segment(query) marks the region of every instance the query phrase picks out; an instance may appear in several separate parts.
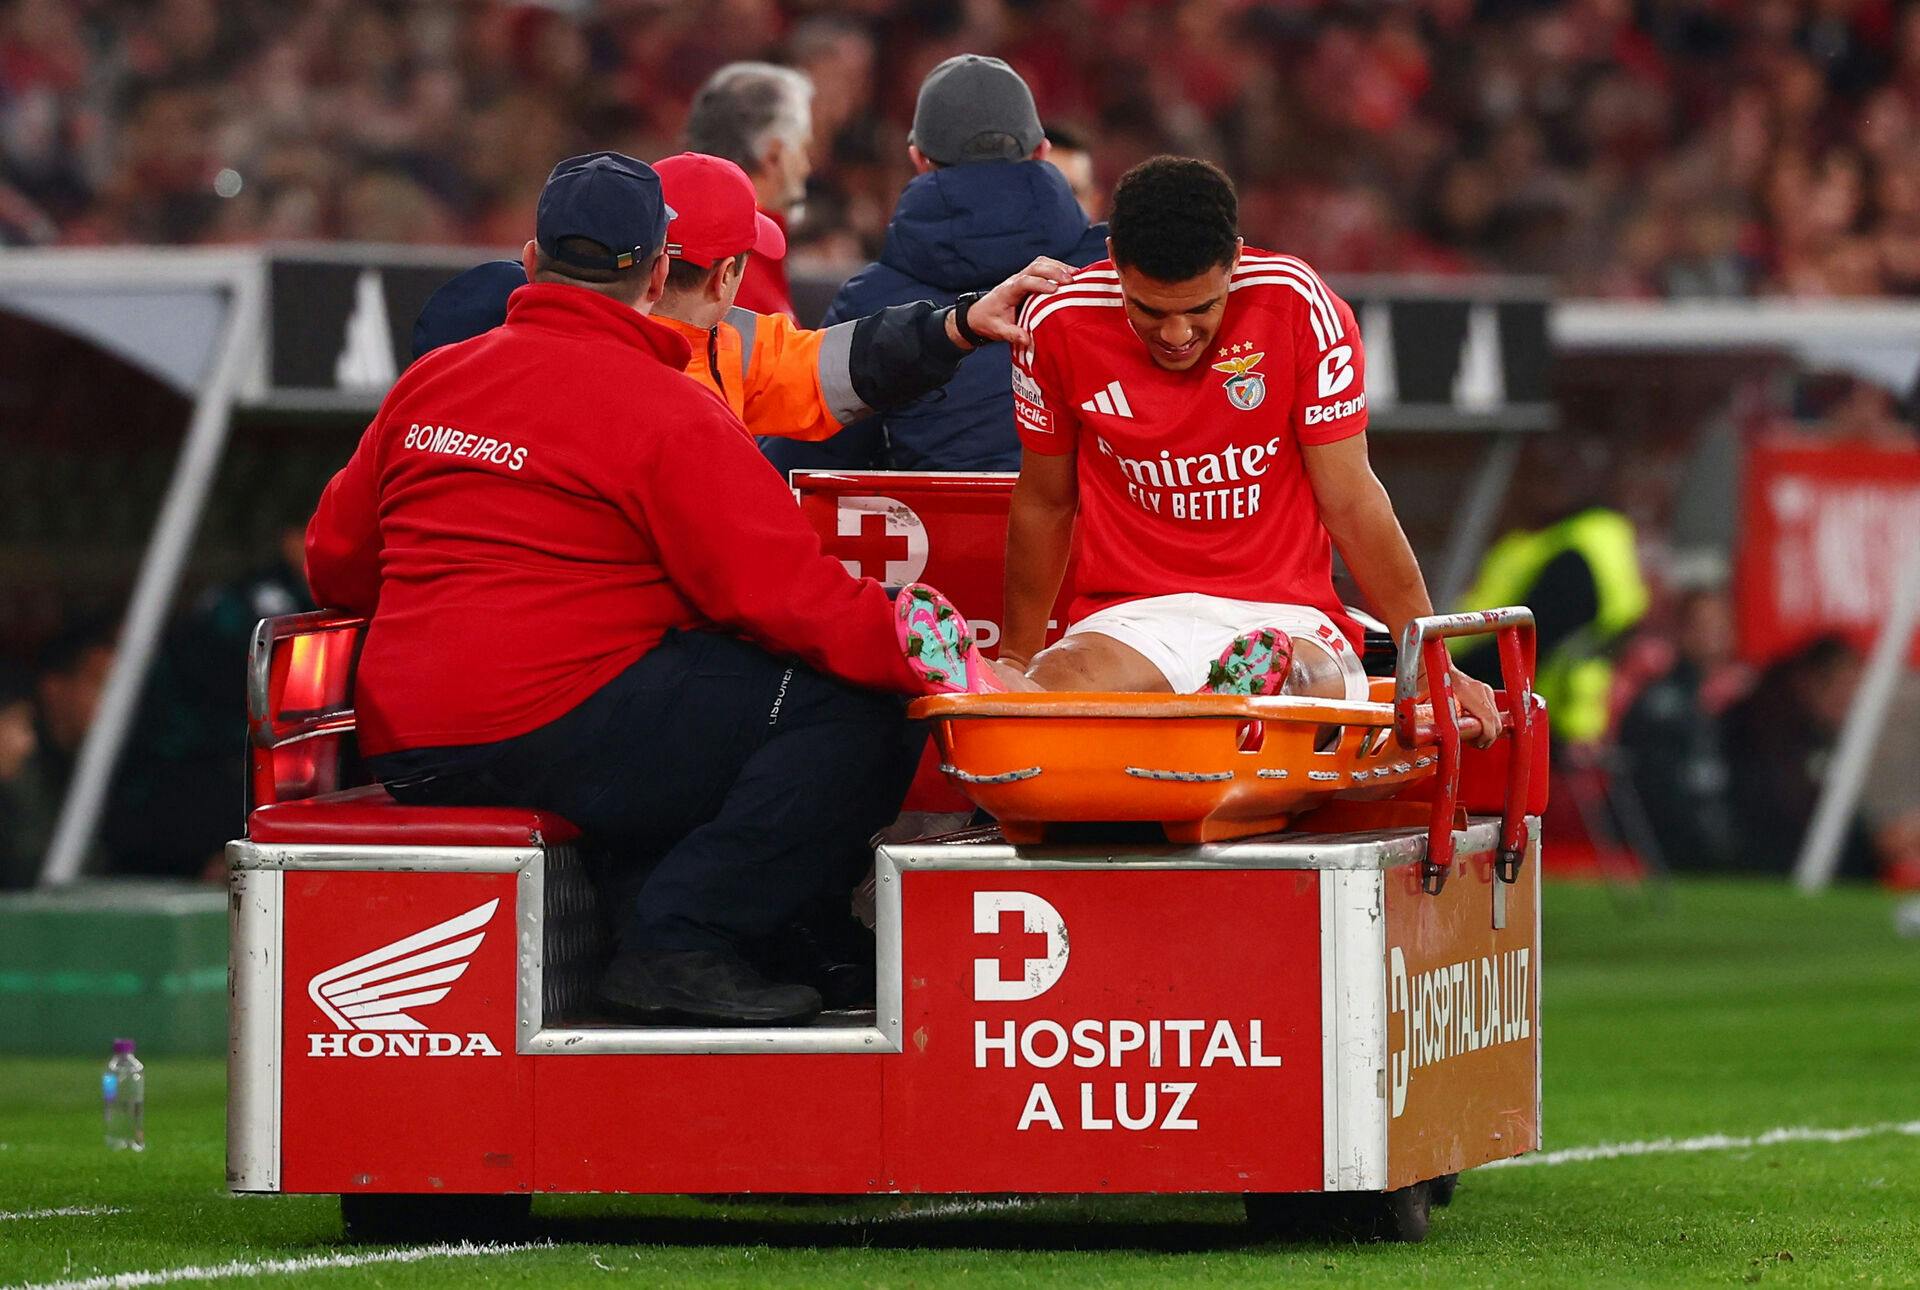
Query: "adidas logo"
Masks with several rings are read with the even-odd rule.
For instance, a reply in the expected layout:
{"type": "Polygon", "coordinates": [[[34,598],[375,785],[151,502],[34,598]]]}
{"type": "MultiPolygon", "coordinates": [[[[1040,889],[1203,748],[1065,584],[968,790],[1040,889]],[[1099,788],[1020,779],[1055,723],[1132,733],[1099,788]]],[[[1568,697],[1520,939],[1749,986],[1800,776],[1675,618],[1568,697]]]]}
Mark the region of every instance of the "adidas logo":
{"type": "Polygon", "coordinates": [[[1115,380],[1109,383],[1104,390],[1097,393],[1089,400],[1079,405],[1081,411],[1096,412],[1128,419],[1134,419],[1134,414],[1119,382],[1115,380]]]}

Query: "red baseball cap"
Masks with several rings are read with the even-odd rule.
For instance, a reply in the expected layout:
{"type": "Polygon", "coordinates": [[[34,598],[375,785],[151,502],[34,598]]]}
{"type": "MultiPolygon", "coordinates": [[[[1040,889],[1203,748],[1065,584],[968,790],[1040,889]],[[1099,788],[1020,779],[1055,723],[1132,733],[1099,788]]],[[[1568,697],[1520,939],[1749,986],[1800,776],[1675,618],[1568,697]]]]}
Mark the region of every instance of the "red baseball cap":
{"type": "Polygon", "coordinates": [[[747,251],[776,260],[783,257],[787,248],[784,233],[772,219],[759,211],[752,181],[737,164],[715,156],[686,152],[659,161],[654,167],[661,181],[666,202],[676,212],[667,229],[667,254],[705,269],[720,260],[747,251]]]}

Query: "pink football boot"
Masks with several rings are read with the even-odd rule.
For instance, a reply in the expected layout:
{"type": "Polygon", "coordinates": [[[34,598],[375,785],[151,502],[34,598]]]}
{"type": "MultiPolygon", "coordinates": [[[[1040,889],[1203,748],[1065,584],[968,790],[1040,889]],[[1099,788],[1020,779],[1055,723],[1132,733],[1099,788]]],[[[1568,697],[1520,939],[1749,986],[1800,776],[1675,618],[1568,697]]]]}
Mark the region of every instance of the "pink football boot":
{"type": "Polygon", "coordinates": [[[1281,695],[1292,665],[1293,647],[1290,635],[1276,627],[1263,627],[1237,637],[1210,666],[1207,683],[1200,692],[1260,697],[1281,695]]]}
{"type": "Polygon", "coordinates": [[[898,638],[910,669],[922,680],[929,694],[956,693],[998,693],[1006,689],[981,655],[968,622],[939,591],[916,582],[901,589],[895,600],[898,638]]]}

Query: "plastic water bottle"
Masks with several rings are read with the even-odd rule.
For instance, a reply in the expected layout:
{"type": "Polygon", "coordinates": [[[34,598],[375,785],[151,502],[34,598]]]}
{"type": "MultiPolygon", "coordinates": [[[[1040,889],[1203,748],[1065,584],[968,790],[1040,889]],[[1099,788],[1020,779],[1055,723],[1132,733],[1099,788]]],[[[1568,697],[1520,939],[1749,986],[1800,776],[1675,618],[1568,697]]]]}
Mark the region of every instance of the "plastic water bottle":
{"type": "Polygon", "coordinates": [[[116,1039],[113,1044],[113,1054],[102,1075],[102,1089],[106,1143],[111,1148],[119,1150],[144,1151],[144,1066],[134,1055],[135,1045],[131,1039],[116,1039]]]}

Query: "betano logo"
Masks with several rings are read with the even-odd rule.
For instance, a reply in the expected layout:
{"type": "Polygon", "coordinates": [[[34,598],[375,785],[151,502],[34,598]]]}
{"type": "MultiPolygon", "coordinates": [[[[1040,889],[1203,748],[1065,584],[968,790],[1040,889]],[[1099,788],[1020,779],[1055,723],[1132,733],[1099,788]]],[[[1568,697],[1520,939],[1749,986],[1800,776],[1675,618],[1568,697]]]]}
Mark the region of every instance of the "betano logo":
{"type": "Polygon", "coordinates": [[[500,1056],[500,1051],[486,1034],[472,1031],[464,1035],[430,1031],[411,1013],[441,1001],[467,969],[500,902],[496,898],[434,926],[361,955],[311,978],[308,995],[342,1034],[309,1033],[309,1057],[448,1056],[500,1056]]]}

